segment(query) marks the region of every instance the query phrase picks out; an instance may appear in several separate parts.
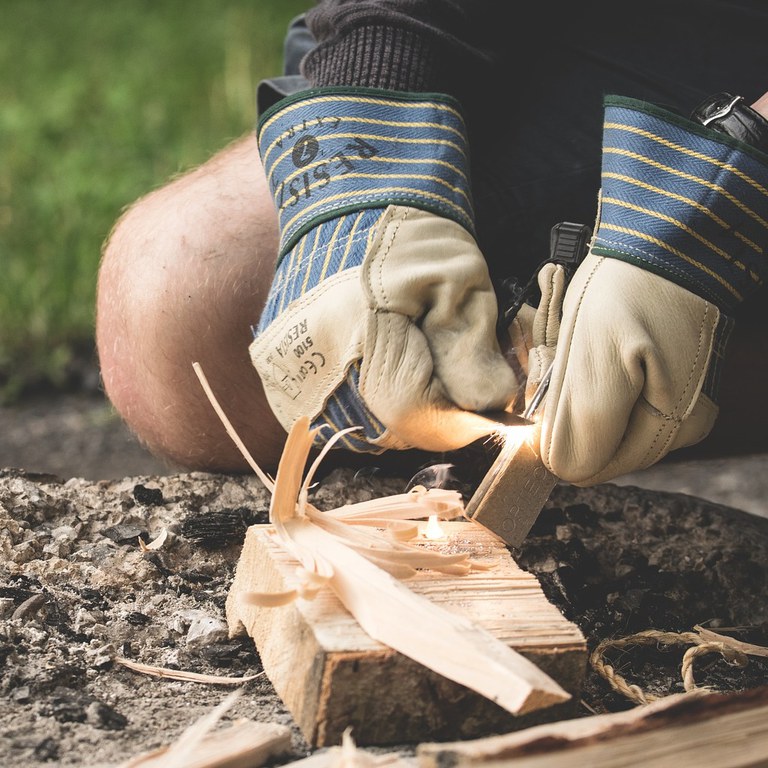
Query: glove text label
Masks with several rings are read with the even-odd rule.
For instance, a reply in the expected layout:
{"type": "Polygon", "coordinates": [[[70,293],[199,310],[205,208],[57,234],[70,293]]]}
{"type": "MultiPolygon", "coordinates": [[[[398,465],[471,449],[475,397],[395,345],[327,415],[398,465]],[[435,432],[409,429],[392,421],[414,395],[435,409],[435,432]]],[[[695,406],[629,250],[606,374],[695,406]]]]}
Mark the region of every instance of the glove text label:
{"type": "Polygon", "coordinates": [[[325,356],[321,352],[313,351],[314,341],[308,333],[308,320],[303,320],[289,327],[279,342],[274,348],[274,352],[268,355],[266,362],[271,366],[273,382],[291,399],[296,399],[301,393],[301,384],[311,376],[316,375],[326,364],[325,356]],[[301,362],[292,362],[291,354],[301,362]]]}
{"type": "MultiPolygon", "coordinates": [[[[275,348],[275,350],[281,358],[288,354],[288,352],[293,343],[299,340],[301,336],[307,333],[308,327],[307,321],[304,320],[299,323],[291,326],[275,348]]],[[[311,339],[308,346],[312,346],[311,339]]]]}
{"type": "Polygon", "coordinates": [[[359,170],[357,161],[370,159],[379,154],[379,149],[374,145],[358,137],[346,143],[326,160],[316,160],[317,156],[326,154],[315,135],[307,134],[297,140],[291,152],[291,160],[294,167],[300,169],[307,169],[302,173],[277,179],[277,168],[271,182],[275,203],[279,211],[298,205],[302,199],[308,200],[317,192],[325,187],[336,177],[344,176],[359,170]]]}

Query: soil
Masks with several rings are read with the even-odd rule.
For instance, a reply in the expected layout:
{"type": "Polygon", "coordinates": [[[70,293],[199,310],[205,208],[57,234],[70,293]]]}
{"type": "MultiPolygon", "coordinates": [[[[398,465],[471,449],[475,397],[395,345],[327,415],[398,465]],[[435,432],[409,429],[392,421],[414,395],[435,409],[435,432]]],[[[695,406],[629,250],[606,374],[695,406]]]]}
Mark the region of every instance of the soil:
{"type": "MultiPolygon", "coordinates": [[[[39,399],[1,410],[0,501],[0,764],[29,768],[48,766],[114,766],[130,757],[169,742],[225,698],[232,687],[169,680],[138,674],[115,661],[120,657],[155,665],[235,678],[260,672],[258,653],[249,639],[228,639],[222,617],[246,525],[267,520],[268,494],[255,477],[181,472],[148,456],[99,396],[39,399]],[[138,536],[147,543],[165,531],[168,537],[159,551],[141,551],[138,536]]],[[[549,599],[582,628],[591,649],[601,640],[651,628],[679,633],[701,623],[755,644],[768,645],[768,518],[693,495],[639,487],[625,482],[585,489],[559,484],[521,550],[512,553],[520,564],[537,575],[549,599]]],[[[341,467],[326,474],[313,494],[324,508],[404,490],[414,473],[391,474],[341,467]]],[[[658,695],[682,691],[679,648],[650,647],[624,653],[620,668],[630,682],[658,695]]],[[[291,751],[272,763],[283,764],[312,752],[267,679],[263,676],[241,685],[244,693],[226,717],[283,723],[292,729],[291,751]]],[[[696,664],[696,681],[723,691],[738,690],[768,684],[768,659],[750,657],[747,667],[732,667],[715,654],[696,664]]],[[[633,706],[590,667],[586,675],[580,714],[620,710],[633,706]]],[[[455,483],[467,497],[482,475],[484,457],[467,454],[466,471],[455,483]]],[[[752,479],[750,502],[763,511],[762,474],[752,479]]],[[[401,745],[402,754],[411,754],[414,745],[401,745]]]]}

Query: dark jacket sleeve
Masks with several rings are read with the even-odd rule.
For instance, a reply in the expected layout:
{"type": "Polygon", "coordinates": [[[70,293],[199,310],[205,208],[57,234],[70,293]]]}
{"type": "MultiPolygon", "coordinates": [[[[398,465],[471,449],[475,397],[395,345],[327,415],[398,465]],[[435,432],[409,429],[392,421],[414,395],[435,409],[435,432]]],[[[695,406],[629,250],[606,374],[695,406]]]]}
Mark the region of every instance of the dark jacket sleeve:
{"type": "Polygon", "coordinates": [[[460,1],[454,0],[319,0],[308,12],[305,21],[319,44],[303,59],[303,75],[315,86],[354,85],[394,90],[450,93],[462,100],[477,80],[493,67],[493,50],[498,48],[498,18],[494,25],[493,18],[500,4],[477,0],[460,1]]]}

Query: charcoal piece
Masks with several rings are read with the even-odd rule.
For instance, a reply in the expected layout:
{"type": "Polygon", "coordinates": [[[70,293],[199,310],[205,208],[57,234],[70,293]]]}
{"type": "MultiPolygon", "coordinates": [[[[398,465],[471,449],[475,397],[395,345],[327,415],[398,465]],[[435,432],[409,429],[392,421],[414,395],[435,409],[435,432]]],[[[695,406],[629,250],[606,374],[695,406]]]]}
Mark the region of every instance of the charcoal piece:
{"type": "Polygon", "coordinates": [[[86,710],[88,722],[98,728],[106,730],[122,730],[128,725],[128,718],[109,705],[97,699],[93,699],[88,705],[86,710]]]}
{"type": "Polygon", "coordinates": [[[190,569],[186,569],[179,572],[179,576],[190,583],[210,583],[214,578],[212,575],[204,573],[200,571],[190,569]]]}
{"type": "Polygon", "coordinates": [[[162,491],[156,488],[149,488],[142,484],[136,484],[133,489],[133,497],[138,503],[148,506],[159,506],[165,503],[162,491]]]}
{"type": "Polygon", "coordinates": [[[15,649],[14,645],[9,643],[0,643],[0,669],[4,666],[7,660],[11,655],[15,649]]]}
{"type": "Polygon", "coordinates": [[[17,607],[36,594],[37,592],[29,589],[10,586],[6,587],[0,587],[0,598],[12,598],[16,607],[17,607]]]}
{"type": "Polygon", "coordinates": [[[239,642],[233,642],[225,643],[222,642],[204,646],[200,649],[197,655],[209,662],[213,667],[220,668],[229,668],[240,653],[241,645],[239,642]]]}
{"type": "Polygon", "coordinates": [[[78,590],[78,593],[88,608],[97,608],[101,610],[108,610],[110,606],[110,602],[103,592],[97,589],[90,587],[83,587],[78,590]]]}
{"type": "Polygon", "coordinates": [[[38,483],[63,485],[65,481],[63,478],[55,474],[42,472],[30,471],[22,468],[10,467],[0,468],[0,478],[23,478],[38,483]]]}
{"type": "Polygon", "coordinates": [[[43,716],[52,717],[60,723],[78,723],[85,722],[87,716],[86,711],[86,707],[89,702],[82,696],[65,692],[58,688],[56,693],[46,702],[41,707],[40,712],[43,716]]]}
{"type": "Polygon", "coordinates": [[[120,545],[136,545],[138,537],[147,538],[148,534],[145,525],[141,523],[125,522],[101,530],[102,535],[110,539],[120,545]]]}
{"type": "Polygon", "coordinates": [[[545,507],[541,512],[535,521],[530,531],[530,535],[534,537],[555,535],[556,527],[566,522],[565,511],[557,507],[545,507]]]}
{"type": "Polygon", "coordinates": [[[567,505],[563,510],[564,515],[568,522],[584,526],[592,526],[596,524],[597,520],[597,513],[585,503],[567,505]]]}
{"type": "Polygon", "coordinates": [[[219,510],[189,513],[182,522],[181,532],[183,536],[207,548],[214,549],[221,548],[236,543],[242,543],[248,526],[252,524],[254,513],[246,506],[236,508],[224,508],[219,510]]]}
{"type": "Polygon", "coordinates": [[[151,617],[145,614],[138,611],[133,611],[126,616],[126,621],[130,624],[134,626],[144,626],[151,622],[151,617]]]}
{"type": "Polygon", "coordinates": [[[42,674],[30,682],[37,696],[43,696],[51,693],[55,696],[65,696],[79,689],[85,683],[86,675],[84,664],[80,661],[70,663],[60,663],[50,669],[46,669],[42,674]]]}
{"type": "Polygon", "coordinates": [[[36,744],[33,751],[34,757],[37,760],[41,762],[51,762],[59,759],[60,753],[59,743],[50,737],[46,737],[36,744]]]}
{"type": "Polygon", "coordinates": [[[143,553],[144,559],[152,564],[158,571],[162,575],[167,577],[174,575],[174,571],[166,563],[164,558],[160,552],[150,550],[143,553]]]}

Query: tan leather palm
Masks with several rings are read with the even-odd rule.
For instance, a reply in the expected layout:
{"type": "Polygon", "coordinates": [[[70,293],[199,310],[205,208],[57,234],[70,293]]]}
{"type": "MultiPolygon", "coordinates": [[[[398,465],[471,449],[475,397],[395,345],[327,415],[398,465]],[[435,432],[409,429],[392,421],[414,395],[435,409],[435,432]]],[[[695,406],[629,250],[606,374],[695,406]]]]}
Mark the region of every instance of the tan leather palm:
{"type": "Polygon", "coordinates": [[[625,473],[650,466],[672,450],[701,441],[711,430],[718,412],[716,404],[702,392],[713,349],[720,312],[716,306],[664,278],[620,260],[589,254],[580,266],[567,290],[552,378],[542,417],[541,446],[543,461],[561,479],[584,486],[610,480],[625,473]]]}
{"type": "Polygon", "coordinates": [[[478,415],[478,411],[505,409],[517,391],[518,382],[502,355],[496,338],[497,304],[485,261],[468,230],[451,220],[414,208],[390,205],[367,245],[363,264],[327,278],[288,307],[250,346],[252,361],[262,377],[271,407],[287,430],[301,414],[313,419],[323,411],[327,398],[344,379],[351,364],[360,362],[359,392],[369,409],[387,428],[374,444],[386,448],[417,448],[443,451],[461,447],[493,431],[496,422],[478,415]],[[311,341],[318,367],[311,375],[299,375],[299,369],[274,371],[272,349],[290,335],[298,327],[311,341]],[[292,390],[278,384],[287,377],[299,383],[292,390]]]}

